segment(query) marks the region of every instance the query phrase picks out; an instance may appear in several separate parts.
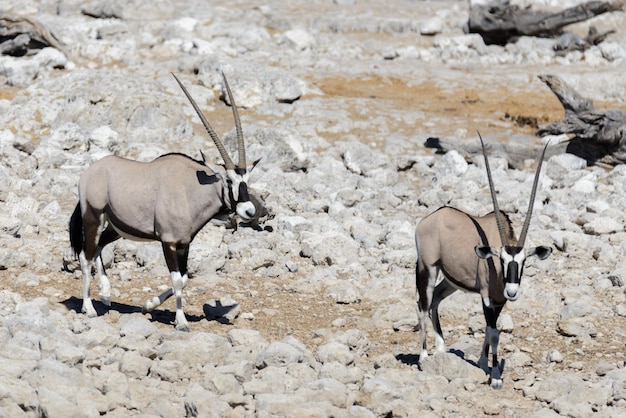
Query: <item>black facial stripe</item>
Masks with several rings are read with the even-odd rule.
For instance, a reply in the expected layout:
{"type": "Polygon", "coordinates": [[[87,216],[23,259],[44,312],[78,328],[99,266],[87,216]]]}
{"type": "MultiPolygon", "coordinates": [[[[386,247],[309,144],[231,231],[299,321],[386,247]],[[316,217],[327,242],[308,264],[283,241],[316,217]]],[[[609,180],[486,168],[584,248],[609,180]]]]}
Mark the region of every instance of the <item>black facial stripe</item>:
{"type": "Polygon", "coordinates": [[[235,167],[235,173],[242,176],[247,172],[246,168],[235,167]]]}
{"type": "Polygon", "coordinates": [[[520,278],[519,274],[518,263],[514,261],[513,261],[508,264],[505,278],[505,282],[510,283],[520,283],[520,278]]]}
{"type": "Polygon", "coordinates": [[[249,195],[248,192],[247,185],[244,181],[239,184],[239,196],[238,202],[246,202],[250,201],[249,195]]]}
{"type": "Polygon", "coordinates": [[[514,256],[521,252],[523,249],[523,247],[513,246],[508,246],[508,245],[504,247],[506,252],[512,256],[514,256]]]}
{"type": "Polygon", "coordinates": [[[229,198],[231,205],[231,210],[234,210],[236,203],[233,192],[232,183],[230,182],[228,182],[228,192],[229,198]]]}

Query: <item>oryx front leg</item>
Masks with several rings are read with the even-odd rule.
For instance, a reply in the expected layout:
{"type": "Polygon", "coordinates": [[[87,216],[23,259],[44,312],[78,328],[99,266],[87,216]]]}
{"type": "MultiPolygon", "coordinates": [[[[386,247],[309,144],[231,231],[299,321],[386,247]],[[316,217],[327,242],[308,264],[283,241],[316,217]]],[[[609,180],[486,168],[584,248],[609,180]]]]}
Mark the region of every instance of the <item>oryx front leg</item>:
{"type": "Polygon", "coordinates": [[[187,268],[187,262],[189,245],[168,243],[162,242],[163,249],[167,265],[170,273],[172,287],[160,295],[147,301],[144,307],[144,311],[150,311],[162,303],[173,294],[176,299],[176,307],[175,326],[177,330],[184,331],[189,331],[190,327],[183,310],[183,305],[182,292],[188,281],[187,268]]]}
{"type": "Polygon", "coordinates": [[[162,293],[147,300],[142,309],[142,313],[147,313],[152,311],[163,303],[173,295],[176,295],[176,317],[175,321],[176,329],[183,331],[189,331],[190,329],[182,308],[183,308],[182,297],[182,290],[186,285],[188,278],[186,274],[182,275],[178,272],[171,272],[171,278],[172,286],[162,293]]]}
{"type": "Polygon", "coordinates": [[[479,360],[479,367],[486,372],[489,372],[488,358],[489,354],[489,350],[491,350],[492,358],[490,374],[490,384],[493,389],[498,389],[502,388],[502,383],[501,372],[497,354],[500,333],[496,325],[498,317],[503,307],[494,307],[488,299],[487,301],[483,301],[483,308],[487,324],[485,330],[485,336],[481,356],[479,360]]]}
{"type": "Polygon", "coordinates": [[[170,297],[174,294],[173,288],[171,287],[164,292],[158,296],[154,296],[146,301],[142,309],[142,313],[147,313],[152,311],[166,301],[170,297]]]}
{"type": "Polygon", "coordinates": [[[181,275],[180,272],[172,272],[171,275],[172,287],[176,301],[176,314],[175,325],[177,330],[188,332],[190,329],[189,325],[184,313],[183,308],[182,291],[186,285],[188,280],[187,274],[181,275]]]}

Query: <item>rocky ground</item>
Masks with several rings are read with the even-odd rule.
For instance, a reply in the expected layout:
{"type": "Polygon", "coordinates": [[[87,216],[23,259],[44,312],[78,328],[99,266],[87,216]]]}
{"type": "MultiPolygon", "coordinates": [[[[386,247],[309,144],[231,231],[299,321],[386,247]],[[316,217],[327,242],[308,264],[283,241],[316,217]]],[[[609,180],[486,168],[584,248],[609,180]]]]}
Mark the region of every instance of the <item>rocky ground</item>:
{"type": "MultiPolygon", "coordinates": [[[[590,167],[572,154],[555,155],[545,162],[528,238],[529,245],[552,245],[554,252],[548,260],[527,262],[520,300],[507,305],[500,319],[504,388],[496,392],[476,364],[484,334],[484,321],[479,296],[458,292],[441,304],[440,313],[449,353],[418,362],[414,227],[421,218],[445,203],[479,215],[492,210],[482,157],[449,152],[441,156],[423,145],[429,137],[477,143],[477,129],[488,142],[514,141],[538,148],[542,140],[534,136],[536,126],[560,119],[564,110],[537,74],[557,74],[600,107],[624,107],[626,51],[625,13],[615,12],[567,28],[583,36],[591,25],[616,32],[600,45],[561,57],[554,55],[554,39],[523,38],[508,46],[486,46],[480,37],[462,32],[468,17],[467,1],[419,1],[315,0],[304,2],[268,2],[178,0],[169,2],[82,1],[3,1],[1,11],[35,18],[56,35],[63,49],[45,48],[20,57],[0,56],[0,346],[0,417],[131,416],[302,417],[527,416],[617,417],[626,414],[626,261],[626,167],[590,167]],[[121,240],[105,249],[104,256],[113,287],[112,308],[96,303],[99,317],[90,319],[81,314],[81,279],[69,247],[67,224],[77,200],[77,177],[94,161],[109,153],[146,161],[166,152],[183,152],[197,158],[200,150],[216,162],[218,155],[170,72],[181,77],[231,151],[234,134],[231,112],[222,100],[221,70],[226,73],[240,108],[250,161],[262,158],[250,181],[271,212],[260,229],[208,224],[193,242],[190,258],[191,279],[184,293],[191,333],[175,332],[173,299],[148,316],[140,313],[144,301],[170,286],[159,245],[121,240]]],[[[514,170],[502,156],[490,155],[500,204],[519,231],[526,211],[536,160],[514,170]]],[[[514,1],[543,10],[578,4],[577,0],[514,1]]]]}

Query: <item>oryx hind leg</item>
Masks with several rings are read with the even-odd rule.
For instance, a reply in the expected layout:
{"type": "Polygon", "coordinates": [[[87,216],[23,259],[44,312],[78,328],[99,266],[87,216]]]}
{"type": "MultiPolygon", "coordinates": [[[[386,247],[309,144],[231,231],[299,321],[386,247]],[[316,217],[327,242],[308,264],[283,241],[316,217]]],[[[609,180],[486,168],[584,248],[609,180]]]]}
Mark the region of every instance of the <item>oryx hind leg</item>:
{"type": "Polygon", "coordinates": [[[440,322],[438,310],[439,304],[446,298],[455,292],[456,288],[450,284],[448,280],[444,279],[435,287],[432,302],[430,308],[430,313],[431,319],[435,333],[435,346],[437,354],[445,352],[445,344],[440,322]]]}
{"type": "Polygon", "coordinates": [[[111,298],[111,285],[106,273],[102,259],[102,249],[108,244],[120,238],[120,235],[109,225],[102,233],[98,242],[95,252],[94,260],[99,278],[99,287],[100,291],[99,296],[100,300],[104,305],[109,306],[111,305],[110,296],[111,298]]]}
{"type": "Polygon", "coordinates": [[[438,268],[434,266],[427,267],[422,265],[421,261],[419,258],[418,261],[416,271],[416,284],[418,296],[417,310],[418,318],[418,324],[420,335],[420,360],[426,358],[428,355],[427,344],[427,324],[426,315],[430,313],[430,308],[433,298],[433,294],[438,273],[438,268]]]}
{"type": "Polygon", "coordinates": [[[82,305],[81,312],[87,314],[88,317],[94,317],[98,315],[93,305],[90,295],[91,273],[91,262],[88,260],[84,250],[79,254],[79,258],[81,267],[83,290],[83,301],[82,305]]]}
{"type": "MultiPolygon", "coordinates": [[[[98,243],[103,230],[104,218],[104,214],[98,214],[88,210],[82,214],[84,244],[83,248],[79,255],[82,276],[83,288],[83,302],[81,311],[89,317],[96,317],[97,313],[93,305],[90,294],[90,288],[92,276],[92,263],[96,255],[100,254],[98,243]]],[[[97,269],[100,270],[100,265],[97,269]]]]}

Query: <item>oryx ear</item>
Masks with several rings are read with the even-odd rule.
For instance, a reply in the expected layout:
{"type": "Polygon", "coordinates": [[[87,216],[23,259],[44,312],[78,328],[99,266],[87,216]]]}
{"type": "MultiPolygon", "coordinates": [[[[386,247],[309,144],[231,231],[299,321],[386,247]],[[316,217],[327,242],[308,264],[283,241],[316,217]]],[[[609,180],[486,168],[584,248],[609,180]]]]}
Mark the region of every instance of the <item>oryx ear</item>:
{"type": "Polygon", "coordinates": [[[201,170],[197,170],[196,174],[199,184],[204,185],[208,185],[213,184],[219,181],[220,180],[220,176],[219,175],[215,173],[211,175],[210,175],[206,172],[201,170]]]}
{"type": "Polygon", "coordinates": [[[256,160],[255,160],[252,165],[250,169],[249,168],[248,172],[251,172],[261,160],[261,158],[260,158],[256,160]]]}
{"type": "Polygon", "coordinates": [[[497,249],[487,246],[475,246],[475,251],[478,257],[484,259],[485,259],[489,258],[493,256],[498,256],[499,258],[499,252],[497,249]]]}
{"type": "Polygon", "coordinates": [[[532,256],[536,256],[541,260],[543,260],[547,258],[551,254],[552,250],[552,248],[547,246],[537,246],[539,247],[535,247],[528,250],[526,256],[528,257],[532,256]]]}

